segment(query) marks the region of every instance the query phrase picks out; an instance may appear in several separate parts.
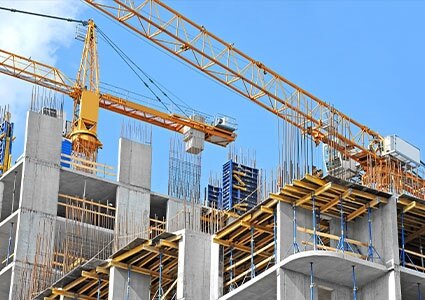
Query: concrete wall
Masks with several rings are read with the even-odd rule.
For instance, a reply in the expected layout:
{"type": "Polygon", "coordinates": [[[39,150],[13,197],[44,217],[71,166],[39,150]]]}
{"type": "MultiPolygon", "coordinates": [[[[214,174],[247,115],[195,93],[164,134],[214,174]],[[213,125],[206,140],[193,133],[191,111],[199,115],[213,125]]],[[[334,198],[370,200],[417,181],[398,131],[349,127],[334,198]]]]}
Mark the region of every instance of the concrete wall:
{"type": "MultiPolygon", "coordinates": [[[[278,246],[277,255],[277,260],[278,262],[282,260],[290,255],[294,253],[293,243],[293,209],[292,205],[283,202],[279,202],[276,207],[277,211],[277,248],[278,246]]],[[[312,211],[297,207],[296,212],[297,226],[302,227],[309,229],[313,229],[313,220],[312,211]]],[[[300,251],[303,251],[305,247],[302,243],[302,241],[308,241],[313,242],[309,234],[304,233],[297,231],[297,235],[296,240],[300,251]]],[[[311,249],[311,246],[307,246],[307,249],[311,249]]]]}
{"type": "Polygon", "coordinates": [[[385,300],[389,299],[394,300],[401,300],[401,291],[400,276],[400,272],[396,270],[390,270],[386,275],[379,278],[373,281],[362,287],[358,291],[359,299],[364,299],[385,300]]]}
{"type": "Polygon", "coordinates": [[[200,219],[201,213],[201,206],[193,203],[182,200],[170,198],[167,202],[167,213],[166,217],[167,221],[166,227],[166,231],[173,232],[184,229],[188,229],[196,231],[201,231],[201,223],[200,219]]]}
{"type": "MultiPolygon", "coordinates": [[[[387,204],[381,204],[379,208],[371,210],[372,238],[373,245],[376,249],[385,264],[390,264],[393,262],[398,265],[399,263],[398,236],[396,198],[391,196],[387,204]]],[[[366,214],[363,217],[355,219],[355,221],[348,224],[348,225],[352,230],[351,238],[364,242],[369,242],[368,223],[368,219],[366,214]]],[[[367,249],[362,248],[362,250],[366,250],[365,254],[367,254],[367,249]]]]}
{"type": "Polygon", "coordinates": [[[119,147],[118,181],[124,185],[117,187],[116,202],[116,218],[115,231],[117,239],[114,245],[115,250],[124,246],[137,237],[145,238],[149,238],[148,231],[150,222],[149,218],[150,214],[150,191],[151,185],[152,151],[151,146],[138,143],[124,138],[119,139],[119,147]]]}
{"type": "Polygon", "coordinates": [[[36,257],[37,252],[45,254],[52,253],[54,236],[56,221],[59,182],[62,124],[62,120],[33,112],[28,112],[27,116],[23,171],[21,182],[21,191],[19,199],[19,210],[15,243],[15,264],[13,268],[9,299],[18,299],[16,291],[18,287],[22,285],[21,278],[21,272],[31,272],[31,266],[35,261],[42,265],[44,261],[40,256],[36,257]],[[37,251],[37,242],[40,246],[37,251]]]}
{"type": "Polygon", "coordinates": [[[148,239],[149,236],[148,231],[149,227],[150,203],[150,195],[148,191],[131,189],[120,186],[117,188],[116,201],[115,233],[117,238],[114,246],[116,251],[117,250],[126,245],[137,237],[148,239]]]}
{"type": "Polygon", "coordinates": [[[213,237],[211,237],[211,256],[210,279],[210,300],[215,300],[223,295],[223,287],[224,273],[223,275],[224,267],[224,262],[223,251],[222,246],[218,244],[213,242],[213,237]]]}
{"type": "Polygon", "coordinates": [[[194,232],[189,230],[183,230],[178,233],[182,234],[182,238],[179,242],[178,269],[177,286],[177,299],[182,300],[189,300],[208,299],[210,296],[210,278],[211,256],[211,238],[208,234],[194,232]]]}
{"type": "Polygon", "coordinates": [[[133,186],[140,187],[150,190],[151,188],[152,151],[152,146],[138,143],[124,138],[120,138],[119,143],[119,152],[118,175],[118,181],[125,184],[133,186]]]}
{"type": "Polygon", "coordinates": [[[108,300],[121,300],[125,299],[138,300],[146,300],[150,299],[150,276],[144,275],[126,270],[114,267],[110,268],[109,283],[109,289],[108,300]]]}

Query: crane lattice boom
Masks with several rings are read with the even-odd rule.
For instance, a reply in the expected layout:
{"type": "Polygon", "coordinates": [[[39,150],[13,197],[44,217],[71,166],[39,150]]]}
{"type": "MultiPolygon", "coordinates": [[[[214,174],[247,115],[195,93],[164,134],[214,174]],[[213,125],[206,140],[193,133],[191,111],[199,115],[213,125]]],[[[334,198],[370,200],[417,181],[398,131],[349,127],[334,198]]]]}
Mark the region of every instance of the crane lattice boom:
{"type": "Polygon", "coordinates": [[[233,44],[228,43],[159,0],[136,1],[132,0],[115,0],[105,3],[99,0],[83,0],[87,3],[128,28],[178,57],[182,60],[219,82],[298,128],[304,133],[310,135],[316,143],[324,143],[341,153],[343,157],[353,159],[360,163],[363,173],[363,183],[385,191],[406,191],[425,199],[425,181],[411,168],[398,159],[382,155],[383,136],[336,109],[328,103],[320,99],[238,49],[233,44]]]}

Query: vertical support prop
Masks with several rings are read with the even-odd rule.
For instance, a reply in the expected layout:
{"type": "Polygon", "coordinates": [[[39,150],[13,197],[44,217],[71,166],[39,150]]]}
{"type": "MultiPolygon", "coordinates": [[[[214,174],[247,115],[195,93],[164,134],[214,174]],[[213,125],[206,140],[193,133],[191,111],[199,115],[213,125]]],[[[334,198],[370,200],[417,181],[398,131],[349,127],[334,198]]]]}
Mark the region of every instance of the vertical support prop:
{"type": "Polygon", "coordinates": [[[274,259],[276,265],[278,263],[277,258],[277,210],[277,205],[273,212],[274,222],[273,232],[274,238],[274,259]]]}
{"type": "Polygon", "coordinates": [[[131,268],[129,265],[127,275],[127,281],[126,296],[125,300],[129,300],[130,285],[131,283],[131,268]]]}
{"type": "Polygon", "coordinates": [[[341,236],[338,245],[337,249],[342,250],[343,253],[345,250],[345,223],[343,207],[343,200],[341,196],[340,196],[339,200],[340,212],[340,224],[341,236]]]}
{"type": "Polygon", "coordinates": [[[297,241],[297,225],[296,210],[296,206],[297,205],[293,204],[293,254],[300,252],[299,247],[297,241]]]}
{"type": "Polygon", "coordinates": [[[251,279],[255,277],[255,272],[254,255],[254,228],[255,227],[251,226],[251,239],[250,243],[251,259],[251,279]]]}
{"type": "MultiPolygon", "coordinates": [[[[11,222],[9,234],[8,247],[7,249],[6,266],[9,264],[9,260],[11,255],[13,238],[12,239],[14,223],[12,222],[11,222]]],[[[17,171],[14,171],[14,180],[12,198],[11,210],[11,214],[13,213],[14,209],[15,197],[16,191],[16,187],[17,171]]]]}
{"type": "Polygon", "coordinates": [[[314,300],[314,279],[313,266],[313,262],[310,262],[310,300],[314,300]]]}
{"type": "Polygon", "coordinates": [[[369,205],[367,209],[368,225],[368,232],[369,236],[368,249],[368,260],[372,262],[373,262],[374,248],[373,249],[372,236],[372,232],[371,215],[371,209],[369,205]]]}
{"type": "Polygon", "coordinates": [[[418,300],[422,300],[421,291],[420,287],[420,283],[417,283],[418,296],[418,300]]]}
{"type": "Polygon", "coordinates": [[[357,291],[356,278],[355,271],[355,267],[353,264],[352,268],[352,272],[353,286],[353,300],[357,300],[357,291]]]}
{"type": "Polygon", "coordinates": [[[420,250],[421,258],[421,262],[422,272],[425,272],[424,265],[423,250],[422,242],[422,238],[420,237],[419,236],[420,250]]]}
{"type": "Polygon", "coordinates": [[[401,236],[402,247],[401,254],[401,258],[402,266],[405,267],[405,238],[404,221],[404,213],[402,210],[401,215],[401,231],[402,229],[401,236]]]}
{"type": "Polygon", "coordinates": [[[313,250],[317,251],[317,229],[316,215],[315,200],[315,196],[313,196],[312,199],[312,215],[313,221],[312,219],[313,227],[313,250]]]}
{"type": "Polygon", "coordinates": [[[100,300],[101,298],[100,299],[101,295],[101,279],[99,276],[98,280],[98,284],[97,295],[97,300],[100,300]]]}
{"type": "Polygon", "coordinates": [[[232,283],[229,288],[229,291],[232,291],[234,288],[233,280],[234,276],[233,271],[233,248],[230,248],[230,257],[229,261],[230,269],[230,276],[229,274],[230,280],[232,283]]]}
{"type": "Polygon", "coordinates": [[[14,223],[12,221],[11,224],[9,234],[8,245],[7,252],[6,263],[6,267],[9,263],[9,260],[11,255],[12,247],[12,239],[14,223]]]}
{"type": "Polygon", "coordinates": [[[162,282],[163,262],[163,255],[162,250],[159,254],[159,272],[158,295],[158,300],[161,300],[162,296],[162,282]]]}

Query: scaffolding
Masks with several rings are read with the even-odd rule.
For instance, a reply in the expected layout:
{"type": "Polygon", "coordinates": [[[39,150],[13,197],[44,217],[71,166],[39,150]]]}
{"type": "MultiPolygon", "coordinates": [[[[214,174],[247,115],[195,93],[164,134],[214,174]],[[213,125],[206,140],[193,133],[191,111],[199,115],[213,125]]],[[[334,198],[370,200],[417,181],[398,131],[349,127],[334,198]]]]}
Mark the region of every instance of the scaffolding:
{"type": "Polygon", "coordinates": [[[75,269],[50,287],[39,294],[35,299],[58,299],[62,296],[68,297],[72,299],[86,299],[91,300],[108,298],[110,269],[113,267],[118,268],[127,272],[127,290],[126,294],[128,298],[128,290],[131,283],[131,274],[136,273],[150,276],[150,300],[166,300],[175,298],[177,283],[178,251],[178,242],[182,236],[167,233],[163,233],[153,239],[148,240],[137,238],[105,260],[95,257],[79,267],[75,269]]]}
{"type": "Polygon", "coordinates": [[[423,234],[425,234],[425,225],[423,225],[425,221],[425,202],[422,200],[407,194],[403,194],[398,197],[397,201],[399,238],[400,264],[405,267],[421,272],[425,273],[425,257],[423,241],[423,234]]]}
{"type": "MultiPolygon", "coordinates": [[[[279,193],[271,193],[270,197],[217,232],[214,236],[213,241],[220,245],[224,255],[223,280],[224,293],[227,293],[260,274],[282,259],[302,251],[326,251],[339,252],[376,263],[384,264],[373,243],[372,220],[373,215],[371,210],[386,204],[389,195],[359,186],[336,180],[332,177],[322,178],[306,175],[300,180],[295,180],[281,189],[279,193]],[[292,209],[292,228],[293,236],[289,249],[280,250],[281,255],[286,255],[279,258],[278,250],[277,221],[277,204],[280,202],[287,204],[287,208],[292,209]],[[360,217],[367,217],[368,241],[360,241],[349,237],[347,233],[347,223],[355,220],[360,217]],[[297,221],[297,213],[299,209],[304,211],[304,219],[309,215],[305,212],[310,211],[312,228],[307,228],[299,225],[297,221]],[[340,234],[330,234],[330,219],[339,220],[340,234]],[[296,235],[301,232],[301,236],[296,235]]],[[[353,296],[356,289],[354,268],[353,271],[353,296]]]]}

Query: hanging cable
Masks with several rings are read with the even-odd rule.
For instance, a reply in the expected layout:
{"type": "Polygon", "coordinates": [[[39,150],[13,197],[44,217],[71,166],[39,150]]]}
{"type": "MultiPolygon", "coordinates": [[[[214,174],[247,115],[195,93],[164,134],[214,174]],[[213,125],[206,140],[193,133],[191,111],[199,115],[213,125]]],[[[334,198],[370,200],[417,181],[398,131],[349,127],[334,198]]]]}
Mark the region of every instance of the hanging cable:
{"type": "Polygon", "coordinates": [[[1,7],[0,6],[0,10],[3,10],[15,13],[19,13],[24,14],[41,17],[48,18],[65,21],[70,22],[83,24],[81,25],[86,26],[88,25],[88,21],[74,19],[70,18],[66,18],[57,16],[43,14],[26,11],[11,8],[1,7]]]}
{"type": "Polygon", "coordinates": [[[153,94],[158,101],[164,105],[165,109],[171,113],[171,112],[162,100],[153,90],[149,85],[138,73],[136,69],[142,73],[150,83],[154,85],[162,94],[165,97],[181,112],[187,117],[190,117],[186,113],[176,102],[172,100],[164,90],[141,68],[115,43],[98,27],[96,27],[99,33],[102,37],[120,57],[143,83],[148,90],[153,94]]]}

